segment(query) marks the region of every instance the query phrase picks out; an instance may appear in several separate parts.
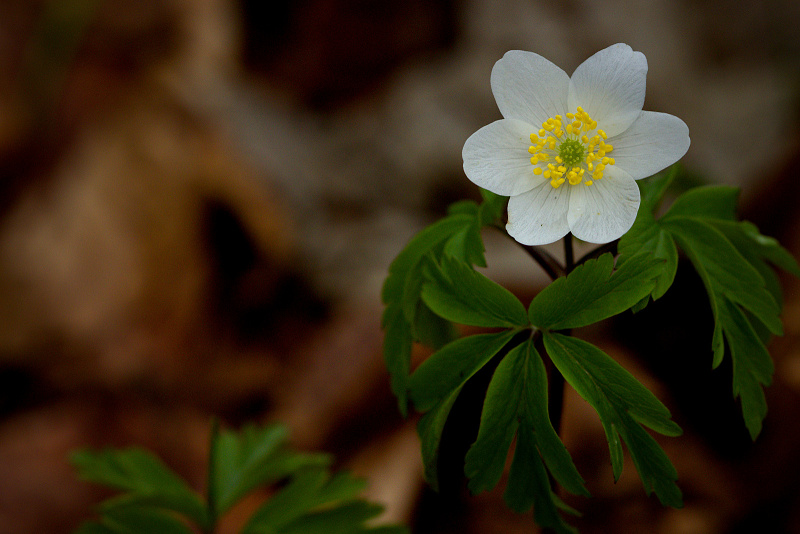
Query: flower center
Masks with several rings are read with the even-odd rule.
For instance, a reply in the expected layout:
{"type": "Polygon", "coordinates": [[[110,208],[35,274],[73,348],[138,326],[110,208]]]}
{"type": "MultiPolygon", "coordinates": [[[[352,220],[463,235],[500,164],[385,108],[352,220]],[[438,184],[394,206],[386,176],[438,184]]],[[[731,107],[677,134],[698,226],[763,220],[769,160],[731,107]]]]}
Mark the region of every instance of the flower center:
{"type": "Polygon", "coordinates": [[[566,113],[566,122],[560,114],[547,119],[538,132],[530,135],[531,145],[529,149],[534,174],[543,176],[549,180],[552,187],[557,188],[567,181],[572,185],[584,184],[590,186],[597,180],[603,179],[603,170],[609,165],[614,165],[615,161],[606,155],[613,150],[613,146],[605,143],[607,135],[588,114],[579,105],[575,113],[566,113]]]}
{"type": "Polygon", "coordinates": [[[570,167],[577,165],[584,158],[585,150],[584,145],[580,142],[574,139],[567,138],[557,148],[559,156],[560,156],[565,166],[570,167]]]}

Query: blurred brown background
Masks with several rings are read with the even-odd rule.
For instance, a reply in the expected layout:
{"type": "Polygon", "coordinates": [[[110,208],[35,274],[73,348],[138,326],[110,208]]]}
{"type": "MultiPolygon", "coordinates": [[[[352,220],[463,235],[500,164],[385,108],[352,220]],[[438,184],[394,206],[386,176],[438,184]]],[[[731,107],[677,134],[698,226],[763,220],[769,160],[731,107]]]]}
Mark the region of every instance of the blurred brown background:
{"type": "MultiPolygon", "coordinates": [[[[394,3],[362,0],[2,0],[0,15],[0,533],[66,533],[92,514],[92,505],[108,494],[76,480],[65,458],[74,447],[141,445],[152,449],[201,490],[207,434],[212,414],[229,425],[280,420],[290,425],[296,447],[326,450],[370,482],[368,496],[387,505],[386,519],[407,522],[415,533],[535,532],[530,514],[517,517],[503,506],[500,491],[470,499],[456,482],[444,495],[434,495],[423,484],[414,421],[402,421],[395,408],[381,358],[380,289],[388,264],[414,232],[441,215],[449,202],[477,195],[461,171],[461,146],[474,130],[499,117],[489,86],[490,67],[510,48],[536,51],[571,72],[585,57],[618,41],[646,54],[650,66],[645,108],[676,114],[688,123],[693,143],[683,163],[700,180],[742,186],[743,214],[798,255],[800,244],[797,210],[800,182],[800,4],[792,0],[725,2],[711,0],[569,1],[410,0],[394,3]]],[[[645,495],[631,464],[615,486],[601,429],[592,411],[568,392],[564,436],[595,498],[568,501],[586,513],[576,524],[585,532],[724,533],[799,532],[800,303],[797,280],[786,279],[786,335],[771,345],[777,368],[765,430],[756,445],[750,444],[730,394],[729,368],[711,373],[709,310],[694,305],[703,288],[688,269],[682,269],[673,292],[643,314],[584,333],[640,376],[671,408],[687,435],[662,442],[678,470],[687,505],[681,510],[664,509],[645,495]]],[[[494,235],[487,235],[491,276],[528,298],[546,280],[524,255],[494,235]]],[[[223,529],[231,533],[256,501],[239,508],[223,529]]]]}

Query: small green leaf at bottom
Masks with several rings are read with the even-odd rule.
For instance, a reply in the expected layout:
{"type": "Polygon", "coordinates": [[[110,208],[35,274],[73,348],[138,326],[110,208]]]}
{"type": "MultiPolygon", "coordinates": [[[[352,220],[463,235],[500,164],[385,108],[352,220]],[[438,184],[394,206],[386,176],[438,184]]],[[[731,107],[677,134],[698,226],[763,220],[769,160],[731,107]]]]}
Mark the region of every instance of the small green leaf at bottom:
{"type": "Polygon", "coordinates": [[[131,512],[134,503],[176,512],[184,515],[201,525],[207,524],[208,519],[206,508],[199,495],[192,490],[183,480],[151,452],[138,448],[118,449],[108,449],[98,452],[80,450],[73,453],[70,458],[71,462],[78,470],[79,476],[84,480],[108,486],[127,492],[114,500],[121,512],[135,518],[135,512],[131,512]]]}
{"type": "Polygon", "coordinates": [[[192,534],[193,530],[175,515],[161,509],[137,506],[126,506],[104,511],[103,516],[99,521],[91,521],[83,524],[72,534],[192,534]]]}
{"type": "Polygon", "coordinates": [[[254,425],[247,425],[240,432],[222,431],[212,444],[210,461],[213,465],[211,471],[214,475],[211,481],[215,497],[213,515],[218,518],[227,511],[243,497],[257,487],[271,484],[303,468],[317,466],[328,466],[333,459],[327,454],[308,454],[293,451],[286,447],[287,429],[281,425],[261,427],[254,425]]]}

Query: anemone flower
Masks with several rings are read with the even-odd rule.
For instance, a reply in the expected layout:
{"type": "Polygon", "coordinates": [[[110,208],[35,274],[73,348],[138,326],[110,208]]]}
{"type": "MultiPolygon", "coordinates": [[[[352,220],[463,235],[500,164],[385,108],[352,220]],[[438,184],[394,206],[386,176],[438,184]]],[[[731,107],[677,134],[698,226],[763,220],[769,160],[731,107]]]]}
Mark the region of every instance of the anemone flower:
{"type": "Polygon", "coordinates": [[[688,128],[683,121],[672,115],[642,110],[645,94],[647,63],[645,56],[624,44],[616,44],[596,53],[581,64],[570,78],[563,70],[538,54],[522,51],[509,51],[495,65],[491,74],[491,88],[503,118],[483,127],[467,139],[462,154],[466,176],[478,186],[500,195],[509,196],[507,232],[524,245],[540,245],[557,241],[570,232],[580,240],[595,243],[606,243],[621,237],[633,225],[640,203],[640,193],[635,181],[652,175],[677,161],[687,152],[690,142],[688,128]]]}

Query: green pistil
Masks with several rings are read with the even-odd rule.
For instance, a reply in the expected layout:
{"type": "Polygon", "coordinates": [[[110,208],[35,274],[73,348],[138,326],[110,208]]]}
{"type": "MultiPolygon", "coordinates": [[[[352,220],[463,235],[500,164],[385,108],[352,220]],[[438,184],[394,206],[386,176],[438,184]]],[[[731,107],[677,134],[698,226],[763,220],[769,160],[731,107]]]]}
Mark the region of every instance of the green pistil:
{"type": "Polygon", "coordinates": [[[584,159],[585,153],[585,147],[580,141],[572,139],[566,139],[558,146],[558,153],[563,162],[563,165],[569,168],[577,165],[584,159]]]}

